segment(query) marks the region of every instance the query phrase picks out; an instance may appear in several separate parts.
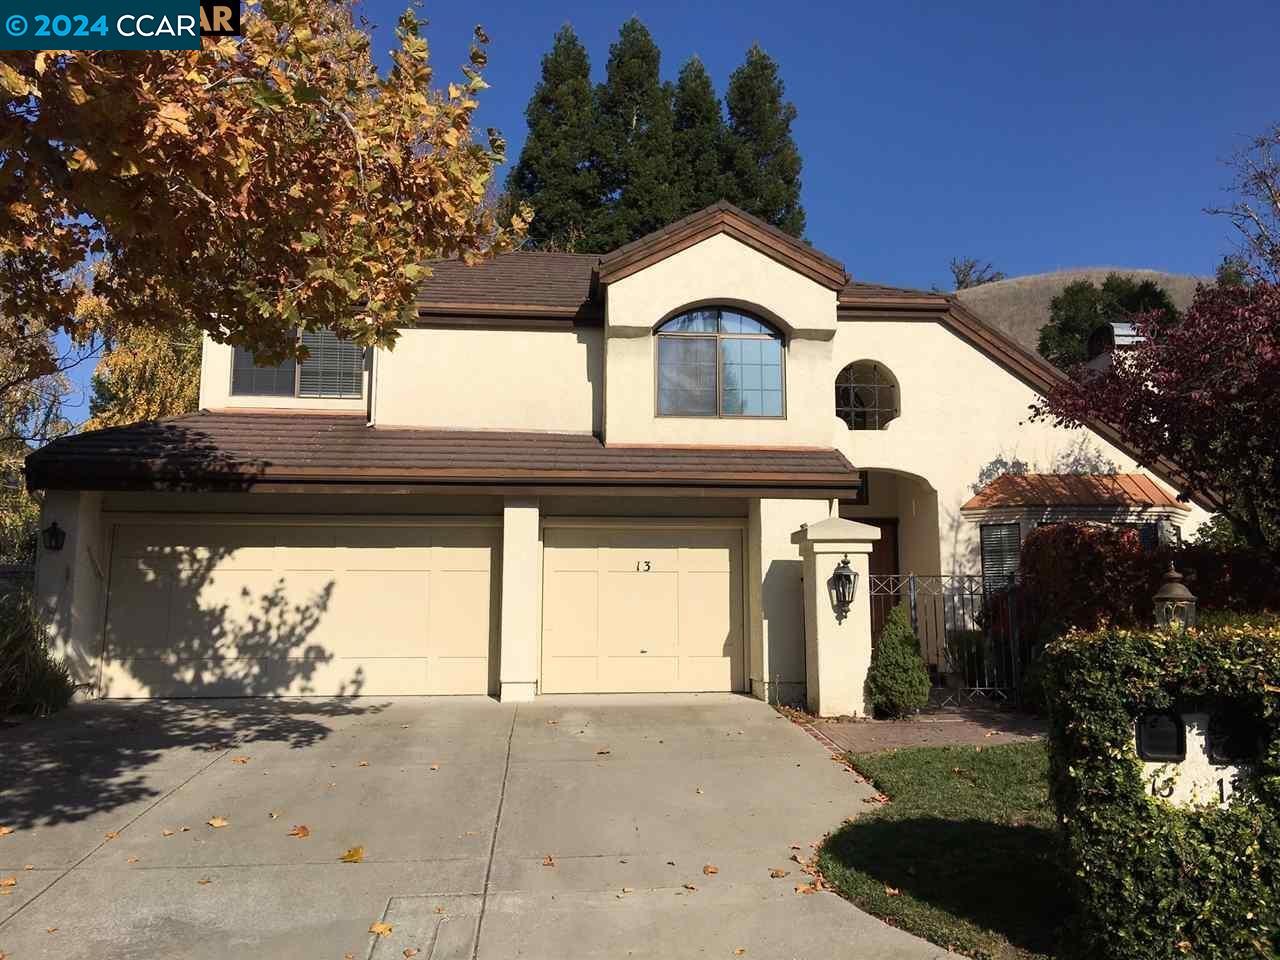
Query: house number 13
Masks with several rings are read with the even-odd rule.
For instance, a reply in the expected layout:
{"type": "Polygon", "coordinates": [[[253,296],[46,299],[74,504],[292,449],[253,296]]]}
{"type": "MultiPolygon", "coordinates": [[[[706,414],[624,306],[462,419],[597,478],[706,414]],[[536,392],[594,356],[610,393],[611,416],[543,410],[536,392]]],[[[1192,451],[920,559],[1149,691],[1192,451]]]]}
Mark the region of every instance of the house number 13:
{"type": "Polygon", "coordinates": [[[645,560],[636,562],[636,572],[651,572],[651,565],[650,561],[645,560]]]}

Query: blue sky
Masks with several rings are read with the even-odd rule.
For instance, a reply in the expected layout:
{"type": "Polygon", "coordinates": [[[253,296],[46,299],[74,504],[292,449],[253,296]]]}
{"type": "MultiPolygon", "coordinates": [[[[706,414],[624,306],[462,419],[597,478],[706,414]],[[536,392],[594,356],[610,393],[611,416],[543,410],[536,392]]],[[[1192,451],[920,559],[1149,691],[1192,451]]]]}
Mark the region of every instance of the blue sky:
{"type": "MultiPolygon", "coordinates": [[[[1228,224],[1201,211],[1225,200],[1230,177],[1221,160],[1280,117],[1274,60],[1280,4],[1240,0],[1224,8],[1207,2],[992,2],[977,4],[893,2],[826,4],[740,0],[735,4],[506,3],[478,1],[424,6],[436,78],[442,84],[458,75],[475,22],[483,24],[493,39],[478,124],[500,128],[517,157],[525,132],[523,112],[556,29],[570,22],[589,51],[598,80],[621,22],[635,14],[647,24],[663,53],[663,76],[672,80],[684,60],[695,53],[706,63],[720,93],[749,46],[758,41],[776,60],[799,115],[793,130],[804,160],[802,199],[808,216],[807,237],[820,249],[842,260],[855,278],[924,288],[949,284],[948,261],[953,256],[981,256],[1011,275],[1088,265],[1120,265],[1208,275],[1234,244],[1228,224]]],[[[403,0],[369,0],[360,9],[375,25],[375,49],[384,65],[403,0]]]]}

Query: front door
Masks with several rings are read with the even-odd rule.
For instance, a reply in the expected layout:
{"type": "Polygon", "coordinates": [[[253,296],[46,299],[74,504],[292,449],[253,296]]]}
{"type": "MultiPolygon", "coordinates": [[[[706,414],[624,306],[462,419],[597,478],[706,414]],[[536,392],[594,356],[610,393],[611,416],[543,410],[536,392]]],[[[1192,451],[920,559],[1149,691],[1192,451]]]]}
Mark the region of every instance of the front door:
{"type": "Polygon", "coordinates": [[[875,541],[869,557],[869,573],[872,579],[872,638],[879,638],[889,612],[899,599],[902,591],[896,589],[897,583],[882,579],[899,575],[898,523],[897,519],[858,519],[862,522],[878,528],[881,532],[880,540],[875,541]]]}

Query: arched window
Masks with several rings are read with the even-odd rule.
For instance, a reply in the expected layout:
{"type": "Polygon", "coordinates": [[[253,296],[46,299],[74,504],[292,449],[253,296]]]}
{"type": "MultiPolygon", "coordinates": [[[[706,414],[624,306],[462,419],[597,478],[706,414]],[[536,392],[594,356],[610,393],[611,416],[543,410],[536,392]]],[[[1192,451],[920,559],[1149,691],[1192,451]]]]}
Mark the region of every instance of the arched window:
{"type": "Polygon", "coordinates": [[[837,375],[835,386],[836,413],[852,430],[880,430],[899,415],[897,381],[887,369],[874,361],[865,360],[849,364],[837,375]]]}
{"type": "Polygon", "coordinates": [[[729,308],[707,307],[687,311],[666,321],[657,331],[657,412],[659,416],[706,417],[784,417],[784,383],[783,338],[776,330],[751,315],[729,308]]]}

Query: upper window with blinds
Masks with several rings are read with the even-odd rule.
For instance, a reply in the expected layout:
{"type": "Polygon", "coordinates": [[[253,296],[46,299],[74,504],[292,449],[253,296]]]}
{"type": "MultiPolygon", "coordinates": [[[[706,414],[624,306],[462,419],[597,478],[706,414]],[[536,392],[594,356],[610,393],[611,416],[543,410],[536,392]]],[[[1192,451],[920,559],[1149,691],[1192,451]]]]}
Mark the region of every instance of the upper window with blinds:
{"type": "Polygon", "coordinates": [[[309,354],[304,361],[289,360],[277,365],[264,366],[257,363],[251,352],[242,347],[235,347],[232,375],[231,394],[238,396],[266,396],[334,399],[358,399],[362,397],[364,365],[364,349],[328,331],[303,331],[301,341],[309,354]]]}
{"type": "Polygon", "coordinates": [[[663,323],[656,332],[657,393],[656,404],[658,416],[776,418],[784,417],[784,383],[783,338],[776,330],[753,316],[729,308],[707,307],[684,312],[663,323]]]}

